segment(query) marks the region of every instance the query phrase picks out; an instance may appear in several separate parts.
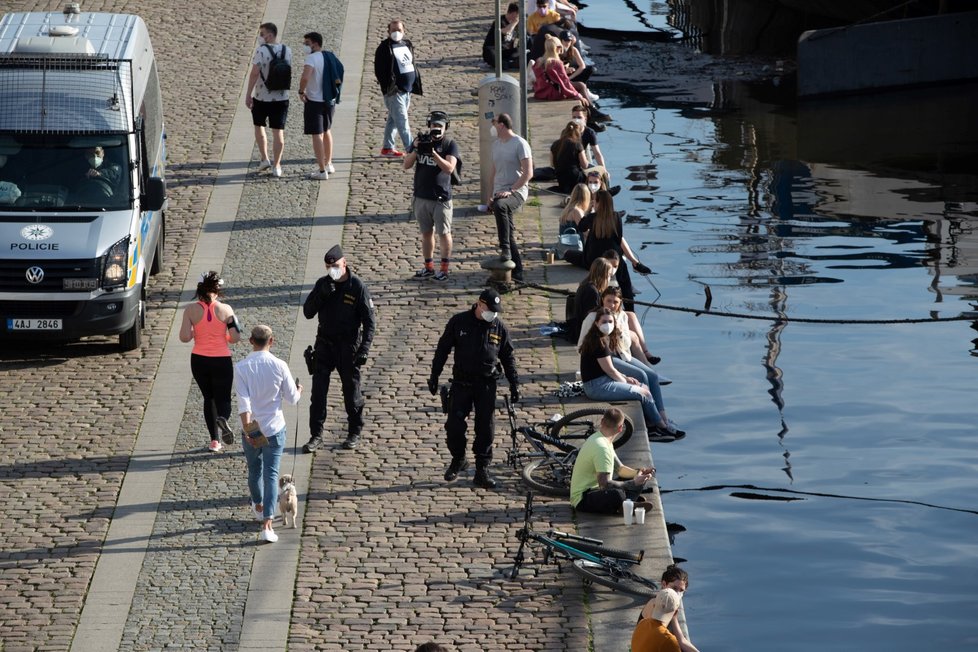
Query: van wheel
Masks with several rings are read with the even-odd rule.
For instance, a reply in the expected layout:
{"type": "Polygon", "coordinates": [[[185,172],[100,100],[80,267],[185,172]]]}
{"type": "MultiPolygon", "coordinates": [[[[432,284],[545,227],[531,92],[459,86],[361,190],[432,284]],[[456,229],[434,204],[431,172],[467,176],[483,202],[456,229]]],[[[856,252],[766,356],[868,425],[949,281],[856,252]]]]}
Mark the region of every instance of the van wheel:
{"type": "Polygon", "coordinates": [[[165,245],[165,213],[161,213],[161,222],[159,236],[157,241],[153,259],[150,270],[150,275],[156,275],[161,271],[164,260],[163,258],[165,245]]]}
{"type": "Polygon", "coordinates": [[[142,330],[145,325],[145,304],[145,283],[140,290],[140,298],[138,306],[138,313],[131,328],[119,335],[119,340],[120,346],[123,351],[130,351],[138,349],[141,344],[141,336],[142,330]]]}

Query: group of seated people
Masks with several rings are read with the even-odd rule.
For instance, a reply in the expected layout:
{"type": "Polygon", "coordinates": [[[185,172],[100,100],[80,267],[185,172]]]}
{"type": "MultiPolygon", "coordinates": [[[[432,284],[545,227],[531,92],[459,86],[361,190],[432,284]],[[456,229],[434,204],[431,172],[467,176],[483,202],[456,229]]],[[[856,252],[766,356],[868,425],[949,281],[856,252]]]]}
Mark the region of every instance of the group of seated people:
{"type": "MultiPolygon", "coordinates": [[[[550,0],[535,0],[536,9],[527,16],[525,26],[529,44],[523,44],[519,37],[520,12],[518,3],[510,3],[505,14],[499,17],[501,45],[501,62],[504,70],[519,69],[522,55],[526,57],[528,69],[532,72],[534,97],[538,100],[559,100],[576,99],[588,109],[590,120],[595,124],[609,120],[609,116],[600,112],[594,104],[600,98],[587,88],[586,83],[594,71],[594,67],[587,64],[581,52],[576,24],[577,8],[573,5],[550,0]]],[[[487,65],[494,67],[496,50],[496,22],[488,30],[483,47],[483,58],[487,65]]]]}

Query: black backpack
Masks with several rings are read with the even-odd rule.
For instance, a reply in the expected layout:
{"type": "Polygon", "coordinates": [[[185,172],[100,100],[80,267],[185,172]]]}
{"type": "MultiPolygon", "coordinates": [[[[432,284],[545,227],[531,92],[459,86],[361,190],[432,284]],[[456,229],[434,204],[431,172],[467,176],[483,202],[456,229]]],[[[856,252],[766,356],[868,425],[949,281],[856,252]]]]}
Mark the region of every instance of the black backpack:
{"type": "Polygon", "coordinates": [[[261,69],[259,68],[260,75],[267,90],[272,91],[285,91],[291,88],[292,69],[290,63],[285,59],[286,48],[283,44],[277,54],[271,44],[265,44],[264,47],[268,49],[271,55],[271,60],[268,65],[268,76],[261,75],[261,69]]]}
{"type": "MultiPolygon", "coordinates": [[[[462,184],[463,180],[461,175],[463,164],[460,154],[457,158],[455,169],[452,172],[450,181],[452,186],[457,186],[462,184]]],[[[448,148],[452,142],[452,139],[444,137],[442,147],[443,150],[448,148]]]]}

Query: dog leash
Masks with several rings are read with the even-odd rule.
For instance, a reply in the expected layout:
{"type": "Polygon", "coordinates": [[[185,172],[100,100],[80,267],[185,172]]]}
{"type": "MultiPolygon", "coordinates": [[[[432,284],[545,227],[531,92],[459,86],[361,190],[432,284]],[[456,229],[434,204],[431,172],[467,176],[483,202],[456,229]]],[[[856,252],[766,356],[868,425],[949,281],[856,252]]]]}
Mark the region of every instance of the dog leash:
{"type": "MultiPolygon", "coordinates": [[[[300,411],[297,403],[296,408],[295,433],[293,451],[293,461],[291,473],[294,483],[295,481],[295,470],[297,462],[298,454],[299,423],[300,421],[300,411]]],[[[295,381],[298,386],[299,383],[297,377],[295,381]]]]}

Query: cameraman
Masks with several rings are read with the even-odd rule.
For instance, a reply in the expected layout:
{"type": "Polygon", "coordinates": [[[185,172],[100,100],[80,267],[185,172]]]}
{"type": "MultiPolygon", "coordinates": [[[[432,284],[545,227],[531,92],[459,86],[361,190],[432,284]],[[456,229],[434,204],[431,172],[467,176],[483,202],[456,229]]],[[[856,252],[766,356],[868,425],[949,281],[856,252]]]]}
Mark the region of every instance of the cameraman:
{"type": "Polygon", "coordinates": [[[449,123],[448,115],[442,111],[432,111],[427,118],[428,133],[419,134],[409,147],[403,161],[403,167],[406,171],[415,165],[412,211],[420,230],[424,267],[415,273],[415,278],[421,279],[432,277],[437,281],[447,282],[452,245],[451,229],[453,212],[451,175],[461,164],[458,146],[453,140],[445,136],[449,123]],[[434,266],[434,233],[439,235],[441,255],[440,270],[436,272],[434,266]]]}

